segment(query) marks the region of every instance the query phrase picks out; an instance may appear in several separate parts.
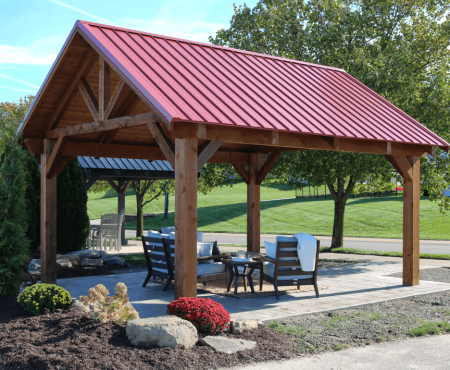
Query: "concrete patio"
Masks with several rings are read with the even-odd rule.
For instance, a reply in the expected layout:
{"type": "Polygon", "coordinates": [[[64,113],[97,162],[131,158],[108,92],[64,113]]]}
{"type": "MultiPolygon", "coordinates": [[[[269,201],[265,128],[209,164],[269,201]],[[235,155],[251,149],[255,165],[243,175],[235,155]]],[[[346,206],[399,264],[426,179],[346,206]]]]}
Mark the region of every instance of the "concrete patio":
{"type": "MultiPolygon", "coordinates": [[[[404,286],[401,279],[387,276],[402,271],[402,264],[391,262],[366,262],[357,264],[319,270],[318,285],[327,285],[330,289],[320,290],[320,299],[316,298],[314,292],[298,293],[281,296],[279,302],[274,296],[242,299],[211,294],[198,294],[199,297],[210,298],[220,303],[230,312],[232,319],[258,319],[264,321],[268,321],[290,316],[320,312],[343,308],[349,308],[379,302],[450,290],[450,284],[427,281],[421,281],[419,286],[404,286]]],[[[105,285],[112,293],[118,281],[127,284],[130,301],[139,313],[141,318],[166,315],[166,307],[174,298],[174,288],[170,286],[167,292],[162,291],[164,285],[150,282],[144,289],[142,285],[147,272],[64,279],[58,280],[58,284],[68,290],[73,298],[88,294],[88,289],[100,283],[105,285]]],[[[439,266],[420,266],[421,270],[439,266]]]]}

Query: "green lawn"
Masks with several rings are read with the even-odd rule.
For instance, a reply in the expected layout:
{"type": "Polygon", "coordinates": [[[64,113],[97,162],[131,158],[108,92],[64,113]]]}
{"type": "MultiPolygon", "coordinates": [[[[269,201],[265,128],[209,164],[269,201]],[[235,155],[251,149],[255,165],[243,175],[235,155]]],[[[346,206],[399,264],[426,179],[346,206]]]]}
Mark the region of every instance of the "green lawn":
{"type": "MultiPolygon", "coordinates": [[[[261,233],[270,234],[291,234],[302,232],[318,235],[331,235],[333,223],[333,202],[328,195],[326,200],[323,196],[318,198],[295,198],[295,191],[282,189],[275,187],[261,187],[261,233]]],[[[401,193],[398,197],[393,196],[377,198],[373,197],[350,199],[346,208],[345,221],[345,236],[361,237],[402,238],[402,216],[403,210],[401,193]]],[[[198,227],[200,231],[213,232],[246,233],[246,186],[242,183],[231,187],[216,188],[208,195],[198,195],[198,227]]],[[[450,213],[440,214],[436,204],[423,197],[421,203],[421,238],[450,240],[450,213]]],[[[88,209],[90,218],[99,218],[102,213],[117,213],[117,198],[107,196],[103,199],[100,195],[89,196],[88,209]]],[[[160,229],[161,227],[174,225],[174,198],[170,196],[169,219],[164,221],[162,213],[145,221],[145,229],[160,229]]],[[[145,212],[161,213],[164,209],[164,198],[153,202],[145,208],[145,212]]],[[[126,196],[126,213],[136,213],[135,196],[131,194],[126,196]]],[[[135,222],[129,222],[126,227],[131,230],[136,228],[135,222]]]]}

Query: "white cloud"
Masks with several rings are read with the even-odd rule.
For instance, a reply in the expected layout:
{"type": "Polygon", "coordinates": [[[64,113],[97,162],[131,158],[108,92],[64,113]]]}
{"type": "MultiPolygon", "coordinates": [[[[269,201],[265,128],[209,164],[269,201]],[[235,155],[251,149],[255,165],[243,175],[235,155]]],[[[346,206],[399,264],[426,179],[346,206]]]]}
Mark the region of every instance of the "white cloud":
{"type": "Polygon", "coordinates": [[[104,23],[108,25],[115,25],[115,22],[113,22],[109,20],[95,15],[80,9],[64,3],[60,1],[56,0],[48,0],[51,2],[67,8],[94,19],[99,22],[104,23]]]}
{"type": "Polygon", "coordinates": [[[121,20],[120,24],[125,27],[141,31],[185,39],[202,42],[208,42],[208,37],[215,34],[220,29],[226,27],[222,24],[217,22],[210,22],[202,20],[192,20],[188,22],[182,22],[168,18],[156,18],[147,20],[143,19],[135,19],[127,18],[121,20]]]}
{"type": "Polygon", "coordinates": [[[11,89],[11,90],[27,92],[34,93],[38,92],[36,91],[38,90],[33,90],[18,88],[7,86],[0,85],[0,88],[11,89]]]}
{"type": "Polygon", "coordinates": [[[15,67],[17,66],[0,66],[0,70],[11,69],[17,70],[26,71],[26,69],[15,67]]]}
{"type": "MultiPolygon", "coordinates": [[[[32,44],[27,46],[17,46],[0,44],[0,64],[10,64],[43,65],[52,65],[58,54],[58,53],[63,45],[65,38],[61,36],[52,36],[48,37],[44,37],[34,40],[32,44]]],[[[2,69],[11,68],[15,68],[13,67],[2,67],[2,69]]]]}
{"type": "Polygon", "coordinates": [[[13,81],[18,82],[24,85],[31,87],[35,89],[39,89],[39,86],[37,86],[33,84],[29,83],[26,81],[13,77],[10,76],[2,73],[0,73],[0,78],[5,78],[13,81]]]}

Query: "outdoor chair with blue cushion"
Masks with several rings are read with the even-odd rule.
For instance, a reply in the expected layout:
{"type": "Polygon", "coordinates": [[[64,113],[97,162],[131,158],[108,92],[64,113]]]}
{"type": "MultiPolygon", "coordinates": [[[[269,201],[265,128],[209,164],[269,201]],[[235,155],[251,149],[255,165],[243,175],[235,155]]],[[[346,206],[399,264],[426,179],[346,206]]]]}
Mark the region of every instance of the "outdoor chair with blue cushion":
{"type": "MultiPolygon", "coordinates": [[[[197,282],[205,284],[209,281],[224,279],[227,287],[227,277],[226,266],[222,263],[223,259],[230,258],[230,255],[226,254],[221,255],[217,241],[210,243],[197,243],[197,265],[192,267],[197,268],[197,282]]],[[[171,239],[164,239],[164,245],[166,262],[169,267],[169,277],[164,289],[166,291],[170,284],[175,278],[175,240],[171,239]]]]}
{"type": "Polygon", "coordinates": [[[313,285],[318,299],[319,293],[317,285],[317,273],[320,245],[320,241],[316,239],[311,235],[301,233],[291,237],[278,236],[275,243],[265,242],[267,256],[262,256],[263,260],[263,279],[274,285],[276,297],[279,300],[278,286],[296,286],[299,290],[301,285],[313,285]]]}

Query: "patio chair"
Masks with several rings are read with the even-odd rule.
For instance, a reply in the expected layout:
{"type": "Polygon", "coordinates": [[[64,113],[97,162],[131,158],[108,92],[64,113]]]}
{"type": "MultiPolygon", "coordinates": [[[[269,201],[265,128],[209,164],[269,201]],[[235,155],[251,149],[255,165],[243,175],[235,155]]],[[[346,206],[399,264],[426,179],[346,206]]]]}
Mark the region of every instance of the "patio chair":
{"type": "Polygon", "coordinates": [[[114,249],[120,252],[121,248],[121,231],[122,223],[124,215],[122,212],[118,214],[106,214],[101,216],[101,224],[98,226],[91,226],[88,238],[88,248],[90,249],[92,245],[96,245],[98,249],[102,250],[106,250],[109,246],[109,250],[114,249]]]}
{"type": "Polygon", "coordinates": [[[169,278],[169,273],[166,261],[164,250],[164,237],[152,237],[148,237],[142,236],[142,241],[146,263],[148,271],[147,277],[146,277],[142,286],[145,287],[150,279],[152,277],[156,278],[160,278],[161,280],[169,278]]]}
{"type": "MultiPolygon", "coordinates": [[[[197,283],[202,283],[206,287],[207,282],[221,279],[225,279],[226,287],[228,281],[226,267],[222,262],[225,259],[230,258],[230,254],[221,254],[220,250],[219,250],[217,241],[213,242],[213,243],[211,256],[197,257],[197,283]]],[[[175,239],[164,239],[164,249],[166,261],[168,267],[169,276],[166,284],[163,291],[166,291],[173,280],[176,279],[175,272],[175,239]]]]}
{"type": "Polygon", "coordinates": [[[298,242],[297,238],[277,237],[276,247],[274,249],[274,253],[270,253],[267,247],[270,243],[266,243],[267,256],[263,255],[263,279],[274,285],[275,294],[277,299],[279,299],[278,286],[291,286],[296,285],[298,290],[303,285],[313,285],[316,293],[316,297],[319,298],[319,293],[317,285],[317,274],[319,254],[320,245],[320,241],[316,239],[316,249],[315,254],[309,254],[310,261],[308,261],[313,270],[303,271],[297,251],[298,242]]]}

